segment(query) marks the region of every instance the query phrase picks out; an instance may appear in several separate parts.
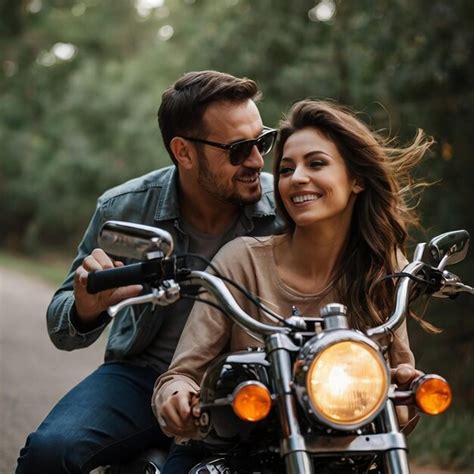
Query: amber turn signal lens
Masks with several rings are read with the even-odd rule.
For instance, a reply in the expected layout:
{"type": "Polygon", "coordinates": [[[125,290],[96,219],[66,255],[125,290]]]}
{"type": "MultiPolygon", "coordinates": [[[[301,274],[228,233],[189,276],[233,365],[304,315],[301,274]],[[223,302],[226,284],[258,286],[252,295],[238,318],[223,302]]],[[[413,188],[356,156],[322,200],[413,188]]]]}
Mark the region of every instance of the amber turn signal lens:
{"type": "Polygon", "coordinates": [[[271,395],[267,387],[265,387],[261,382],[244,382],[234,390],[232,406],[235,413],[238,417],[246,421],[256,422],[262,420],[269,414],[272,403],[271,395]]]}
{"type": "Polygon", "coordinates": [[[427,375],[420,380],[415,390],[415,395],[416,403],[419,409],[426,414],[433,415],[437,415],[443,413],[450,406],[452,399],[452,394],[451,389],[447,381],[438,376],[432,375],[427,375]]]}

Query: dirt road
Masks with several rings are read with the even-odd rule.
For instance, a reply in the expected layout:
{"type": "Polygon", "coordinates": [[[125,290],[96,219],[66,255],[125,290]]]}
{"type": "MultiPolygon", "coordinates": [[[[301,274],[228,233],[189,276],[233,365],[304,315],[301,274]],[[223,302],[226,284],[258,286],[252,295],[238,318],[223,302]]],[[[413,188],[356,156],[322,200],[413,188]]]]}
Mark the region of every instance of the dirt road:
{"type": "MultiPolygon", "coordinates": [[[[29,433],[35,429],[50,409],[59,399],[65,393],[86,375],[101,363],[105,344],[105,339],[100,340],[88,349],[69,353],[57,350],[50,341],[46,331],[45,312],[54,289],[29,276],[9,271],[0,267],[0,418],[1,424],[0,447],[0,474],[14,474],[17,455],[29,433]]],[[[445,471],[430,467],[413,467],[412,474],[448,474],[454,471],[445,471]]]]}
{"type": "Polygon", "coordinates": [[[99,341],[87,350],[77,351],[70,353],[57,350],[50,341],[46,331],[45,312],[54,289],[30,277],[0,268],[0,417],[2,429],[0,437],[0,474],[12,474],[15,469],[17,456],[28,434],[35,429],[58,399],[93,369],[101,363],[105,341],[99,341]]]}

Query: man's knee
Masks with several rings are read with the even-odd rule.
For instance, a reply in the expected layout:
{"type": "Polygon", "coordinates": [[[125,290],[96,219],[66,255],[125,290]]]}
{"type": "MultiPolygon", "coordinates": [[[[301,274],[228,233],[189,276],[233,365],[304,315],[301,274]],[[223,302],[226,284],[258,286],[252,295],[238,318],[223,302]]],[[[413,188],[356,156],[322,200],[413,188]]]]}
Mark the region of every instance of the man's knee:
{"type": "Polygon", "coordinates": [[[81,465],[86,461],[83,457],[79,446],[80,442],[72,436],[67,433],[54,433],[37,431],[28,436],[25,446],[20,452],[16,474],[22,474],[42,472],[47,472],[52,474],[69,472],[73,473],[77,473],[81,472],[81,465]]]}

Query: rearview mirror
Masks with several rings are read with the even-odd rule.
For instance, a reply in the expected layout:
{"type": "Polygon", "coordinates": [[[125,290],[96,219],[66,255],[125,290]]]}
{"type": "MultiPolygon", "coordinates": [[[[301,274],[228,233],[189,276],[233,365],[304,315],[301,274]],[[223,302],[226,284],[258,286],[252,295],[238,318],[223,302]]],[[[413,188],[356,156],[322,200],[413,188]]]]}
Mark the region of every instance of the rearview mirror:
{"type": "Polygon", "coordinates": [[[173,241],[172,237],[168,232],[156,227],[120,221],[108,221],[103,224],[99,234],[98,241],[101,248],[108,253],[118,256],[139,260],[147,260],[170,256],[173,251],[173,241]]]}
{"type": "Polygon", "coordinates": [[[428,245],[430,253],[435,265],[442,270],[448,265],[455,264],[462,261],[466,257],[469,246],[469,233],[465,230],[458,230],[444,233],[432,239],[428,245]]]}

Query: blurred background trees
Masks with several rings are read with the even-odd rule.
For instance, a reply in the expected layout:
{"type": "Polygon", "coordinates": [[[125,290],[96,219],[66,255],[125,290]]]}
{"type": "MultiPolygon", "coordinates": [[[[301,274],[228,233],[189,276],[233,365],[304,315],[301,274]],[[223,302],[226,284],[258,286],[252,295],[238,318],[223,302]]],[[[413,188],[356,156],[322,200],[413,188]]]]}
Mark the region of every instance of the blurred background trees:
{"type": "MultiPolygon", "coordinates": [[[[0,7],[0,246],[11,251],[34,254],[52,250],[72,254],[95,206],[96,197],[106,189],[125,180],[170,163],[162,145],[155,115],[164,89],[186,70],[216,69],[256,79],[265,95],[260,107],[266,125],[276,126],[284,110],[295,100],[306,97],[330,98],[355,107],[372,127],[408,142],[419,126],[435,137],[437,144],[430,158],[423,164],[418,174],[438,183],[424,193],[420,211],[427,236],[462,227],[474,232],[471,137],[474,120],[474,3],[467,0],[361,0],[354,2],[339,0],[114,0],[1,0],[0,7]]],[[[434,304],[428,317],[445,330],[441,336],[428,336],[412,324],[412,338],[420,366],[427,371],[443,368],[454,384],[457,410],[465,410],[474,400],[472,375],[473,300],[462,296],[456,304],[434,304]]],[[[472,257],[456,269],[473,284],[472,257]]],[[[459,453],[450,456],[459,461],[459,453]]]]}

